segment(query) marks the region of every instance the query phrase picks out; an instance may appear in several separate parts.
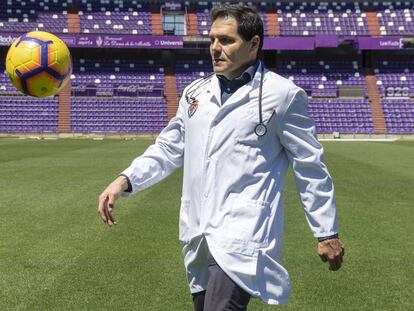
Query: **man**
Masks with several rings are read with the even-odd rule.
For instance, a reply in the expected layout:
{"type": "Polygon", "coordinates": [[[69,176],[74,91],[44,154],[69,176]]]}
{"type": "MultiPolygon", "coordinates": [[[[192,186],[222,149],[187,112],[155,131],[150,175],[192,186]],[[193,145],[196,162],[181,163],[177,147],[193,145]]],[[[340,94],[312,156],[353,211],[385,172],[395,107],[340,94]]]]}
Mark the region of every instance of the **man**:
{"type": "Polygon", "coordinates": [[[211,13],[210,48],[214,71],[211,77],[195,81],[185,89],[176,115],[151,146],[126,169],[99,197],[99,213],[107,225],[116,224],[112,215],[115,202],[122,194],[136,193],[163,179],[180,166],[184,165],[183,189],[180,213],[180,239],[183,243],[183,254],[190,289],[193,296],[195,310],[213,311],[230,310],[245,310],[252,295],[270,304],[286,304],[290,293],[289,275],[280,263],[283,228],[283,204],[282,195],[288,164],[292,165],[297,186],[309,225],[315,237],[319,239],[318,252],[322,259],[329,262],[331,271],[340,268],[344,251],[338,233],[333,184],[323,160],[323,149],[315,136],[315,125],[306,112],[307,98],[305,92],[291,82],[264,68],[258,58],[263,42],[263,24],[258,14],[249,8],[236,5],[214,8],[211,13]]]}

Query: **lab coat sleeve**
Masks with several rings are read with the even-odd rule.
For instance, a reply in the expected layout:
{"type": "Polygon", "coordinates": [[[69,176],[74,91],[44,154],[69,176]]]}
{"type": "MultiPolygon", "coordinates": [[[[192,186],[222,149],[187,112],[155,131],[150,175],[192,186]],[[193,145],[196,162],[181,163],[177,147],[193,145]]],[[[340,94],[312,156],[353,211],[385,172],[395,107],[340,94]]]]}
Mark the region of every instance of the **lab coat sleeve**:
{"type": "Polygon", "coordinates": [[[134,159],[130,166],[121,173],[129,178],[132,188],[132,192],[125,192],[121,195],[126,196],[141,191],[157,183],[172,173],[176,169],[183,165],[185,132],[183,117],[183,112],[185,101],[181,99],[176,115],[161,132],[153,145],[149,146],[145,152],[140,156],[134,159]]]}
{"type": "Polygon", "coordinates": [[[323,148],[317,139],[315,125],[313,119],[309,117],[307,110],[308,99],[306,93],[301,89],[293,88],[287,98],[288,104],[284,112],[282,112],[278,127],[278,134],[293,170],[296,185],[305,213],[307,221],[315,237],[325,237],[338,233],[338,228],[336,210],[336,203],[333,183],[326,166],[323,161],[323,148]]]}

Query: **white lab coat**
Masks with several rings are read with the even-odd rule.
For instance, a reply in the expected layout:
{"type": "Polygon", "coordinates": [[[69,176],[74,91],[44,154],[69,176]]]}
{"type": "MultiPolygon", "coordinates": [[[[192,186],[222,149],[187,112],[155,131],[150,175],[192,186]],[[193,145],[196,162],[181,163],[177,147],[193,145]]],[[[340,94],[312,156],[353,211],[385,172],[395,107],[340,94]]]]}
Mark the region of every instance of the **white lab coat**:
{"type": "Polygon", "coordinates": [[[297,187],[308,223],[315,237],[329,236],[338,233],[334,192],[331,178],[323,161],[323,148],[316,138],[314,121],[308,117],[306,93],[292,82],[266,69],[264,75],[262,102],[263,108],[263,119],[267,127],[267,134],[260,138],[253,131],[259,120],[258,99],[262,64],[260,64],[252,81],[241,87],[222,105],[218,78],[214,75],[210,82],[193,93],[199,102],[196,112],[190,117],[188,113],[189,104],[183,95],[177,113],[153,144],[122,173],[130,178],[133,193],[143,190],[161,180],[183,165],[184,171],[179,227],[179,237],[183,244],[183,254],[190,289],[192,293],[205,290],[208,278],[206,259],[207,247],[221,268],[244,290],[270,304],[286,304],[290,293],[290,283],[288,273],[280,263],[283,234],[283,192],[288,164],[292,165],[297,187]]]}

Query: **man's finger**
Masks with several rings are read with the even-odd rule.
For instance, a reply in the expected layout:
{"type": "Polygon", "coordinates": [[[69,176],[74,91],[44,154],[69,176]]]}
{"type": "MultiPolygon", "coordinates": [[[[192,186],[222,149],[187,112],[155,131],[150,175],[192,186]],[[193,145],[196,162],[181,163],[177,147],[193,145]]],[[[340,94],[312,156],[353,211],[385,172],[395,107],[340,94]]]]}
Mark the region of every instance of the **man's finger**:
{"type": "Polygon", "coordinates": [[[108,194],[108,207],[112,209],[114,208],[116,199],[117,199],[115,195],[113,194],[108,194]]]}
{"type": "Polygon", "coordinates": [[[339,268],[337,268],[337,264],[335,260],[330,260],[329,263],[329,270],[335,271],[339,268]]]}
{"type": "Polygon", "coordinates": [[[108,209],[108,208],[107,204],[104,208],[104,212],[107,220],[107,224],[110,226],[112,226],[114,224],[114,220],[111,214],[108,209]]]}
{"type": "Polygon", "coordinates": [[[116,224],[116,222],[113,217],[112,214],[113,210],[115,206],[115,203],[116,199],[115,195],[111,194],[109,194],[108,197],[108,201],[107,205],[108,211],[108,215],[110,219],[113,224],[116,224]]]}
{"type": "Polygon", "coordinates": [[[339,269],[341,267],[343,260],[343,249],[339,250],[341,251],[337,251],[337,252],[332,258],[330,261],[330,265],[332,261],[331,270],[335,271],[339,269]]]}
{"type": "Polygon", "coordinates": [[[99,201],[98,207],[98,211],[102,219],[106,224],[108,221],[108,220],[107,216],[105,212],[105,205],[107,198],[100,196],[99,201]]]}
{"type": "Polygon", "coordinates": [[[112,211],[109,211],[109,209],[108,209],[108,213],[110,220],[113,225],[116,225],[117,223],[114,218],[112,214],[112,211]]]}
{"type": "Polygon", "coordinates": [[[329,259],[330,269],[330,270],[335,271],[337,271],[341,266],[340,259],[341,258],[337,257],[330,260],[329,259]]]}

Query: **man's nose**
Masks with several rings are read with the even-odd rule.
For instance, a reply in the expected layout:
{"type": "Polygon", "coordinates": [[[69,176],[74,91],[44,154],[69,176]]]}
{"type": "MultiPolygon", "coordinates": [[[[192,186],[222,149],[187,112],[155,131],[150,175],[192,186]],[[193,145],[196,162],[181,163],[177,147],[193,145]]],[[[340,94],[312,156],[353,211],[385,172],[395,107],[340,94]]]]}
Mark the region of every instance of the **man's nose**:
{"type": "Polygon", "coordinates": [[[215,40],[211,42],[211,46],[210,47],[213,52],[217,52],[221,51],[221,46],[218,40],[216,38],[215,40]]]}

